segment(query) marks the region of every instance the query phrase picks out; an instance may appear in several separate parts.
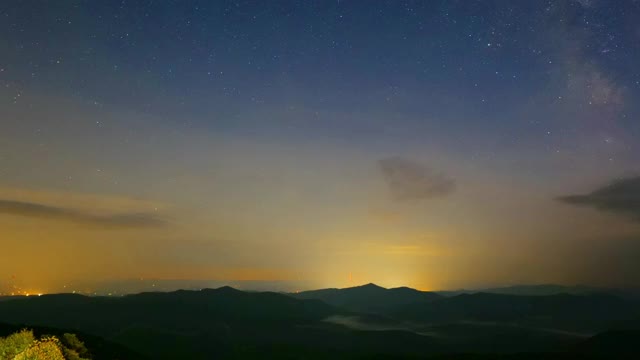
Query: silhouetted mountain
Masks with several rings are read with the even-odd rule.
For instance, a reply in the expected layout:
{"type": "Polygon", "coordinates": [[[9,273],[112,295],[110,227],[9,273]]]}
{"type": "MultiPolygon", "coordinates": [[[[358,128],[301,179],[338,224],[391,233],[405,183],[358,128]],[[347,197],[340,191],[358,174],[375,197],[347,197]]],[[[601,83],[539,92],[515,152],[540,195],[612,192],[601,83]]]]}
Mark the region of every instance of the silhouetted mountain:
{"type": "Polygon", "coordinates": [[[167,293],[144,293],[119,297],[90,297],[74,294],[59,294],[5,301],[0,304],[0,318],[9,321],[18,321],[48,325],[55,322],[58,327],[61,321],[64,326],[74,328],[89,328],[98,332],[108,332],[111,327],[118,327],[123,323],[133,322],[139,324],[179,326],[186,322],[190,327],[208,326],[210,318],[218,320],[232,320],[236,322],[250,321],[286,323],[311,320],[320,320],[337,311],[330,306],[318,301],[299,301],[278,293],[247,293],[228,287],[216,289],[206,289],[199,291],[189,291],[183,290],[167,293]]]}
{"type": "Polygon", "coordinates": [[[318,299],[335,306],[359,312],[376,313],[384,313],[393,308],[414,303],[429,303],[442,297],[432,292],[425,292],[406,287],[387,289],[371,283],[361,286],[339,289],[325,289],[308,291],[292,294],[291,295],[298,299],[318,299]]]}
{"type": "Polygon", "coordinates": [[[226,287],[199,291],[179,291],[168,293],[145,293],[117,298],[109,297],[88,297],[80,295],[65,294],[23,298],[0,302],[0,321],[23,324],[71,329],[92,334],[117,342],[154,359],[207,359],[213,357],[232,357],[240,353],[250,357],[263,357],[272,354],[309,353],[327,354],[331,358],[338,352],[342,354],[379,353],[424,354],[442,349],[430,338],[406,331],[356,331],[323,320],[333,315],[351,315],[351,313],[316,300],[299,300],[283,294],[271,293],[248,293],[226,287]]]}
{"type": "MultiPolygon", "coordinates": [[[[604,353],[613,341],[594,339],[594,345],[581,345],[587,332],[614,328],[618,320],[638,319],[635,304],[613,296],[591,295],[518,296],[493,294],[479,294],[442,297],[408,288],[386,289],[371,284],[347,289],[328,289],[294,295],[315,299],[299,299],[285,294],[245,292],[228,287],[198,291],[177,291],[169,293],[144,293],[120,297],[89,297],[72,294],[48,295],[10,299],[0,302],[0,321],[38,328],[42,326],[58,328],[81,334],[103,337],[106,344],[115,342],[153,359],[272,358],[352,358],[414,356],[418,357],[456,353],[485,353],[487,359],[496,358],[489,354],[527,352],[546,359],[555,354],[573,355],[580,348],[599,345],[604,353]],[[360,314],[342,307],[371,312],[381,311],[386,315],[360,314]],[[338,307],[315,298],[327,298],[338,307]]],[[[628,335],[621,341],[629,343],[628,335]]]]}
{"type": "Polygon", "coordinates": [[[393,311],[393,315],[401,319],[431,323],[448,323],[466,321],[489,322],[499,322],[561,330],[581,332],[596,332],[606,330],[638,315],[638,308],[635,304],[617,297],[608,295],[590,295],[580,296],[574,295],[524,296],[478,293],[476,294],[465,294],[442,299],[431,303],[417,303],[398,308],[393,311]]]}
{"type": "Polygon", "coordinates": [[[551,284],[540,284],[538,285],[519,285],[471,290],[464,289],[451,291],[439,291],[435,293],[445,296],[455,296],[463,294],[488,293],[510,295],[535,296],[544,296],[565,294],[576,295],[602,294],[605,293],[619,295],[627,291],[615,289],[609,289],[586,286],[582,285],[570,286],[551,284]]]}
{"type": "Polygon", "coordinates": [[[576,346],[574,351],[585,355],[606,357],[615,354],[625,355],[627,359],[640,359],[640,330],[620,330],[616,331],[608,331],[592,337],[576,346]]]}
{"type": "Polygon", "coordinates": [[[635,331],[610,331],[599,334],[582,341],[571,347],[560,351],[542,352],[532,352],[509,354],[493,354],[489,353],[479,354],[454,354],[431,357],[430,359],[436,360],[538,360],[542,359],[547,360],[621,360],[636,359],[640,358],[640,347],[637,340],[640,339],[640,331],[635,331]]]}
{"type": "Polygon", "coordinates": [[[625,299],[636,301],[640,301],[640,288],[604,288],[581,285],[569,286],[550,284],[544,284],[540,285],[518,285],[503,287],[476,289],[465,289],[434,292],[442,296],[449,297],[465,294],[488,293],[510,295],[533,296],[544,296],[568,294],[571,295],[583,295],[606,294],[613,295],[625,299]]]}
{"type": "Polygon", "coordinates": [[[499,294],[512,295],[535,296],[542,296],[566,294],[575,295],[585,295],[601,293],[605,293],[606,289],[591,287],[580,285],[572,286],[568,286],[549,284],[544,284],[542,285],[520,285],[504,287],[492,288],[483,290],[483,292],[499,294]]]}

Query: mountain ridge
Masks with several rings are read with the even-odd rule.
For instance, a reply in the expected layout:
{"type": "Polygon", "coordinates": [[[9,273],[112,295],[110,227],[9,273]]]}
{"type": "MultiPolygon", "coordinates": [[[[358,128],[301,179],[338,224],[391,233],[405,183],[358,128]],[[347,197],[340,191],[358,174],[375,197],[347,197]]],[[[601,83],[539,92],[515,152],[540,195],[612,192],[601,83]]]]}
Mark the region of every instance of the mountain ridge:
{"type": "Polygon", "coordinates": [[[289,293],[290,296],[299,299],[317,299],[332,305],[355,311],[367,313],[383,313],[390,308],[417,302],[427,302],[434,301],[442,297],[432,292],[427,292],[407,287],[387,288],[382,287],[373,283],[369,283],[363,285],[344,288],[332,288],[312,290],[296,293],[289,293]]]}
{"type": "MultiPolygon", "coordinates": [[[[461,352],[501,353],[563,351],[579,345],[588,333],[614,329],[615,321],[623,318],[638,319],[627,301],[611,295],[579,295],[525,296],[483,293],[445,297],[405,287],[387,289],[371,283],[356,287],[344,289],[322,289],[318,293],[346,297],[346,305],[359,305],[366,301],[377,306],[388,305],[370,313],[354,311],[327,303],[318,298],[298,299],[292,295],[273,292],[247,292],[228,287],[213,289],[148,292],[117,297],[92,297],[75,294],[60,294],[16,298],[0,302],[0,322],[31,326],[67,329],[97,336],[124,346],[153,359],[263,358],[268,354],[274,358],[350,358],[364,355],[413,356],[420,357],[461,352]]],[[[617,343],[615,333],[594,340],[594,346],[607,355],[617,343]]],[[[620,342],[632,351],[634,346],[629,344],[630,333],[624,333],[620,342]]],[[[640,322],[629,322],[628,326],[634,330],[640,322]]]]}

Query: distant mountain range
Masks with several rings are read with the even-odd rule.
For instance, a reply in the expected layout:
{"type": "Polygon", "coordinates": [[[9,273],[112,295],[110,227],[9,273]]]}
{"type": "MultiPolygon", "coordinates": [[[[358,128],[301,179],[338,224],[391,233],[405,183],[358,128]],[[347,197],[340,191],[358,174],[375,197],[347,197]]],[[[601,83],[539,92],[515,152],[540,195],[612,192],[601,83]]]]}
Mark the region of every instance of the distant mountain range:
{"type": "Polygon", "coordinates": [[[602,293],[614,294],[623,297],[631,297],[640,298],[640,289],[620,289],[602,288],[583,285],[568,286],[552,284],[540,284],[538,285],[516,285],[503,287],[487,288],[471,290],[465,289],[449,291],[438,291],[435,293],[445,296],[453,296],[463,294],[480,293],[478,292],[511,295],[520,295],[539,296],[565,294],[576,295],[584,295],[602,293]]]}
{"type": "Polygon", "coordinates": [[[330,288],[289,294],[298,299],[316,299],[335,306],[355,311],[367,313],[384,313],[396,307],[402,306],[414,303],[429,302],[443,298],[442,296],[432,292],[426,292],[406,287],[393,288],[387,289],[371,283],[365,285],[342,289],[330,288]]]}
{"type": "Polygon", "coordinates": [[[244,292],[228,287],[190,291],[183,290],[166,293],[144,293],[119,297],[90,297],[73,294],[48,295],[0,300],[0,323],[63,329],[103,339],[103,343],[126,347],[134,353],[152,359],[264,358],[395,358],[404,356],[450,358],[476,358],[474,354],[484,354],[482,359],[499,359],[585,358],[584,351],[609,359],[638,355],[635,337],[640,329],[640,307],[636,300],[600,293],[537,295],[520,295],[481,293],[453,295],[449,296],[407,288],[385,289],[372,283],[352,288],[316,290],[293,294],[266,292],[244,292]]]}
{"type": "Polygon", "coordinates": [[[563,294],[583,295],[597,292],[601,292],[601,289],[593,287],[579,285],[575,286],[569,286],[550,284],[541,284],[537,285],[517,285],[501,287],[474,289],[467,289],[440,291],[437,291],[438,294],[445,296],[452,296],[464,294],[479,293],[479,292],[512,295],[522,295],[539,296],[563,294]]]}

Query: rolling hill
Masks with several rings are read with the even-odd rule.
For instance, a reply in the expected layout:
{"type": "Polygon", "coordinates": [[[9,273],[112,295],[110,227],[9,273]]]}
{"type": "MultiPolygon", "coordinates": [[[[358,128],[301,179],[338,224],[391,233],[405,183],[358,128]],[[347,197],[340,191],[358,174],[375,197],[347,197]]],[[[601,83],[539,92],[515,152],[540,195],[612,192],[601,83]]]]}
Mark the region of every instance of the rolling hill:
{"type": "Polygon", "coordinates": [[[115,342],[154,359],[205,359],[213,357],[233,357],[239,354],[277,357],[292,353],[325,354],[333,358],[336,352],[341,354],[382,353],[425,354],[445,350],[427,337],[407,331],[357,331],[323,320],[336,315],[354,315],[350,312],[315,300],[302,300],[278,293],[249,293],[226,287],[199,291],[178,291],[167,293],[145,293],[120,297],[90,297],[74,294],[47,295],[9,300],[0,302],[0,322],[70,329],[77,332],[88,333],[115,342]]]}
{"type": "Polygon", "coordinates": [[[634,332],[606,333],[590,338],[591,334],[617,328],[620,323],[631,329],[638,324],[628,319],[639,319],[636,304],[611,295],[583,295],[523,296],[479,293],[445,297],[408,288],[386,289],[370,284],[349,289],[327,289],[290,295],[270,292],[244,292],[228,287],[190,291],[183,290],[166,293],[144,293],[119,297],[90,297],[74,294],[62,294],[8,299],[0,302],[0,320],[12,329],[25,325],[37,329],[67,329],[86,339],[89,348],[105,349],[125,347],[137,354],[155,359],[263,358],[368,358],[427,357],[500,359],[571,358],[585,348],[611,358],[616,351],[630,353],[635,347],[634,332]]]}
{"type": "Polygon", "coordinates": [[[392,312],[393,316],[399,319],[429,323],[486,322],[515,324],[526,326],[589,334],[607,330],[625,322],[629,319],[637,317],[638,309],[635,303],[610,295],[582,295],[523,296],[481,293],[474,294],[464,294],[435,301],[427,304],[423,303],[416,303],[397,308],[392,312]]]}
{"type": "Polygon", "coordinates": [[[331,305],[358,312],[383,314],[394,308],[415,303],[428,303],[442,298],[442,296],[432,292],[426,292],[406,287],[393,288],[387,289],[371,283],[365,285],[354,287],[339,289],[334,288],[308,291],[290,294],[292,296],[298,299],[313,299],[320,300],[331,305]]]}

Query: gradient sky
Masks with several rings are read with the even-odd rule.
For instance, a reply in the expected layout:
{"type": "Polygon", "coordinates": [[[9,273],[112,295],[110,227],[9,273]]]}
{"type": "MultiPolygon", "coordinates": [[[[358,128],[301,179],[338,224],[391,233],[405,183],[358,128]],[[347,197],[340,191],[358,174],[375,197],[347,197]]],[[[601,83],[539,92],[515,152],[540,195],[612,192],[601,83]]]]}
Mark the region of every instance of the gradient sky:
{"type": "Polygon", "coordinates": [[[405,285],[423,289],[446,289],[529,283],[589,284],[603,286],[640,286],[640,254],[640,1],[573,0],[297,1],[7,1],[0,6],[0,291],[66,291],[81,283],[88,290],[100,283],[218,281],[292,289],[346,286],[372,282],[385,286],[405,285]]]}

